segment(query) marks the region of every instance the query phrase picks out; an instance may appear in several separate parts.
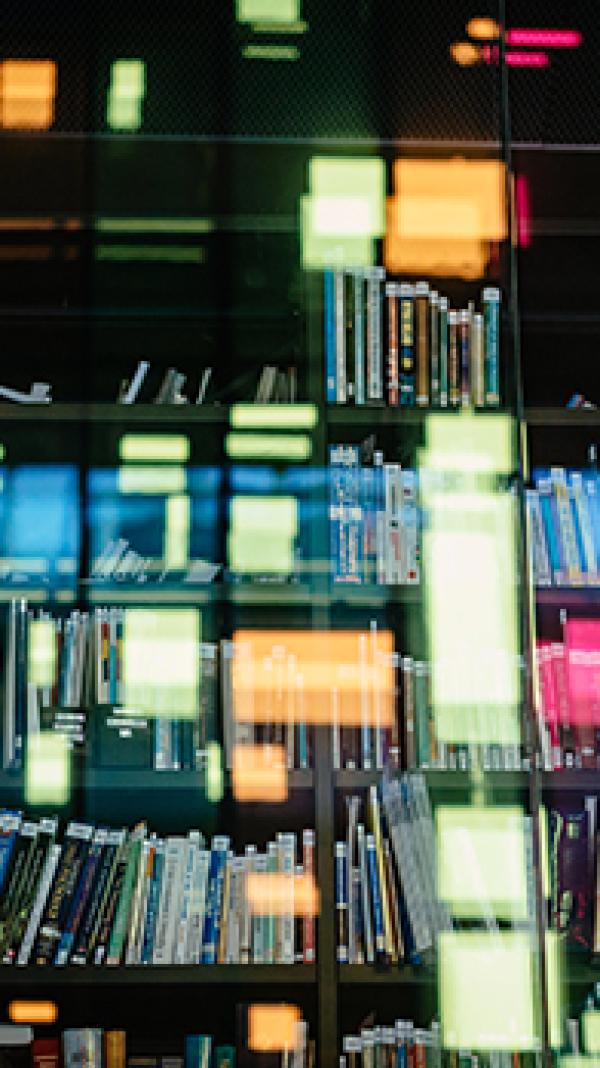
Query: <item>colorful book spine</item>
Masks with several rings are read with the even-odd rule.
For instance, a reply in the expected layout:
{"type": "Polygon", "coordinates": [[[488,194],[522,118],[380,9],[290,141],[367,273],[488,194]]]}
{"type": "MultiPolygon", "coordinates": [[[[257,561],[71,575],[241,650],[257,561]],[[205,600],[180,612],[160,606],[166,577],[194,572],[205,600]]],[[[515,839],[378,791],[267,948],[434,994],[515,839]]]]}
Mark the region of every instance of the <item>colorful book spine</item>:
{"type": "Polygon", "coordinates": [[[429,295],[429,316],[430,362],[430,403],[432,407],[440,407],[440,353],[439,349],[440,337],[439,310],[439,294],[433,289],[429,295]]]}
{"type": "Polygon", "coordinates": [[[415,359],[414,292],[413,285],[403,283],[399,285],[400,351],[400,404],[404,407],[412,407],[415,403],[415,359]]]}
{"type": "Polygon", "coordinates": [[[448,315],[448,365],[449,387],[449,403],[450,407],[454,408],[459,406],[461,393],[460,384],[460,353],[458,319],[458,312],[453,310],[449,310],[448,315]]]}
{"type": "Polygon", "coordinates": [[[387,406],[396,407],[399,403],[399,331],[398,298],[398,286],[394,283],[387,283],[385,287],[387,318],[387,358],[386,362],[387,374],[387,406]]]}
{"type": "Polygon", "coordinates": [[[325,361],[326,393],[327,403],[337,403],[336,357],[336,319],[334,271],[327,269],[324,273],[324,311],[325,361]]]}
{"type": "Polygon", "coordinates": [[[373,913],[374,941],[376,958],[386,958],[386,940],[382,899],[378,868],[377,854],[374,834],[366,833],[366,856],[373,913]]]}
{"type": "Polygon", "coordinates": [[[482,296],[484,323],[484,355],[485,377],[485,396],[486,406],[497,407],[500,401],[499,363],[500,357],[500,306],[501,298],[500,289],[493,287],[485,287],[482,296]]]}
{"type": "Polygon", "coordinates": [[[439,362],[440,394],[440,408],[447,408],[449,403],[449,374],[448,351],[448,299],[440,295],[439,302],[439,362]]]}
{"type": "Polygon", "coordinates": [[[550,468],[550,478],[556,503],[559,533],[561,540],[566,568],[566,574],[567,582],[572,585],[582,585],[582,575],[576,533],[565,471],[561,468],[550,468]]]}
{"type": "Polygon", "coordinates": [[[484,354],[484,322],[482,314],[475,312],[472,317],[471,360],[471,385],[473,405],[477,408],[485,407],[485,377],[484,354]]]}
{"type": "Polygon", "coordinates": [[[347,850],[345,842],[335,842],[335,896],[337,931],[337,959],[340,964],[348,963],[348,896],[347,873],[347,850]]]}
{"type": "Polygon", "coordinates": [[[345,404],[348,398],[346,343],[346,296],[345,275],[343,271],[335,271],[334,276],[335,314],[335,356],[336,378],[336,403],[345,404]]]}
{"type": "Polygon", "coordinates": [[[216,964],[217,951],[219,942],[219,917],[221,904],[225,864],[229,847],[229,838],[225,836],[216,836],[211,843],[211,855],[206,902],[206,909],[202,942],[202,964],[216,964]]]}
{"type": "MultiPolygon", "coordinates": [[[[315,915],[313,910],[309,908],[304,914],[303,921],[303,957],[304,963],[314,963],[316,956],[316,946],[315,915]]],[[[315,874],[315,832],[311,829],[304,829],[302,835],[302,845],[303,867],[306,878],[314,882],[315,874]]]]}
{"type": "Polygon", "coordinates": [[[367,270],[366,275],[366,283],[367,295],[366,300],[367,322],[366,338],[367,342],[367,401],[381,402],[384,398],[383,375],[383,353],[382,349],[383,339],[382,321],[383,287],[385,276],[385,269],[374,267],[367,270]]]}
{"type": "Polygon", "coordinates": [[[415,287],[415,339],[416,361],[416,406],[421,407],[428,407],[430,399],[430,384],[429,380],[430,360],[429,337],[429,285],[425,282],[418,282],[415,287]]]}
{"type": "Polygon", "coordinates": [[[364,288],[365,276],[363,270],[358,269],[353,272],[353,312],[354,316],[353,325],[354,347],[354,391],[355,403],[360,406],[364,405],[366,401],[365,362],[365,315],[364,288]]]}
{"type": "Polygon", "coordinates": [[[463,407],[469,407],[471,400],[471,313],[467,310],[463,310],[459,313],[458,328],[459,351],[460,357],[460,402],[463,407]]]}

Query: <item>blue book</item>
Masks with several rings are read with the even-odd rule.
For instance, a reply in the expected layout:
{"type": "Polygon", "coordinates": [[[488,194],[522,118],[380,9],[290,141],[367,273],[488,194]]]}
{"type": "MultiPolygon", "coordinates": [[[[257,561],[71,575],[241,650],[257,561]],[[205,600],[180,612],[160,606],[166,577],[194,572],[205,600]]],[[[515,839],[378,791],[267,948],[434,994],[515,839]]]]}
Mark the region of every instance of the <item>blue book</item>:
{"type": "Polygon", "coordinates": [[[596,556],[596,560],[597,570],[600,571],[600,480],[596,472],[583,472],[583,481],[584,491],[588,508],[594,541],[596,556]]]}
{"type": "Polygon", "coordinates": [[[337,961],[341,964],[347,964],[349,955],[348,948],[348,877],[347,848],[345,842],[335,842],[335,901],[337,924],[337,961]]]}
{"type": "Polygon", "coordinates": [[[487,406],[496,407],[500,404],[500,387],[499,372],[500,350],[500,310],[501,294],[499,289],[495,287],[485,287],[482,297],[484,321],[484,366],[485,400],[487,406]]]}
{"type": "Polygon", "coordinates": [[[330,446],[328,471],[329,475],[329,514],[331,574],[334,582],[344,581],[347,565],[343,534],[344,500],[344,480],[343,467],[344,451],[343,446],[330,446]]]}
{"type": "Polygon", "coordinates": [[[326,397],[328,403],[336,403],[337,397],[336,362],[335,299],[335,286],[333,270],[327,269],[324,273],[324,329],[325,351],[326,397]]]}
{"type": "Polygon", "coordinates": [[[157,845],[147,905],[145,921],[141,964],[152,964],[154,938],[159,904],[164,862],[164,844],[157,845]]]}
{"type": "Polygon", "coordinates": [[[225,836],[215,836],[212,841],[206,898],[206,903],[202,945],[202,951],[201,964],[213,964],[217,963],[218,936],[224,871],[229,843],[229,838],[225,836]]]}
{"type": "Polygon", "coordinates": [[[9,870],[11,858],[21,821],[21,814],[7,810],[3,810],[0,816],[0,891],[2,891],[9,870]]]}
{"type": "Polygon", "coordinates": [[[365,322],[364,289],[365,276],[362,270],[358,269],[353,272],[353,318],[354,340],[354,380],[355,403],[360,406],[365,405],[365,322]]]}
{"type": "Polygon", "coordinates": [[[308,768],[308,752],[307,729],[307,725],[305,721],[302,720],[298,722],[298,752],[299,768],[302,769],[308,768]]]}
{"type": "Polygon", "coordinates": [[[345,519],[347,528],[348,564],[346,581],[355,584],[363,583],[364,567],[363,545],[364,537],[364,521],[361,503],[361,477],[360,446],[346,446],[345,519]]]}
{"type": "Polygon", "coordinates": [[[188,1035],[185,1037],[184,1060],[184,1068],[210,1068],[211,1064],[211,1052],[212,1040],[211,1036],[205,1035],[188,1035]]]}
{"type": "Polygon", "coordinates": [[[553,494],[548,474],[544,472],[536,472],[536,483],[539,494],[540,506],[544,523],[550,563],[554,584],[562,584],[563,580],[564,568],[556,514],[553,505],[553,494]]]}
{"type": "Polygon", "coordinates": [[[82,868],[76,890],[72,899],[71,906],[59,941],[54,960],[54,964],[59,966],[66,965],[73,946],[75,937],[89,897],[103,848],[103,841],[94,841],[91,846],[87,857],[82,868]]]}
{"type": "Polygon", "coordinates": [[[117,627],[118,625],[114,610],[111,614],[109,624],[109,703],[113,705],[117,704],[117,627]]]}
{"type": "Polygon", "coordinates": [[[376,583],[376,468],[369,465],[361,468],[361,501],[363,520],[363,571],[365,583],[376,583]]]}
{"type": "Polygon", "coordinates": [[[382,900],[377,861],[377,855],[374,835],[366,834],[366,843],[367,864],[371,893],[371,897],[373,912],[373,921],[375,941],[375,950],[376,956],[385,955],[386,950],[382,900]]]}

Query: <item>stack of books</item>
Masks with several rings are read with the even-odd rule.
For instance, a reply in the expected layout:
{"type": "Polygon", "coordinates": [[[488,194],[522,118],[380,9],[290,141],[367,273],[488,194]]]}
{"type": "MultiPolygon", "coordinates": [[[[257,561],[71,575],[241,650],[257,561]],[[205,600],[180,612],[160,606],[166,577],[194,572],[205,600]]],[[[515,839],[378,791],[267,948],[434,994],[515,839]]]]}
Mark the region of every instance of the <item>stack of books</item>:
{"type": "Polygon", "coordinates": [[[527,512],[534,581],[537,586],[596,586],[600,584],[600,484],[598,473],[593,470],[566,470],[560,466],[534,471],[535,487],[526,491],[527,512]]]}
{"type": "Polygon", "coordinates": [[[567,618],[561,623],[562,640],[537,639],[537,674],[539,701],[539,718],[543,769],[582,768],[594,770],[600,769],[600,620],[595,618],[567,618]]]}
{"type": "MultiPolygon", "coordinates": [[[[31,1068],[69,1068],[80,1068],[84,1065],[88,1068],[235,1068],[236,1058],[235,1045],[216,1045],[213,1036],[206,1034],[185,1035],[183,1052],[178,1054],[150,1052],[134,1053],[130,1051],[128,1036],[124,1030],[105,1030],[93,1027],[65,1029],[60,1037],[40,1038],[34,1039],[31,1046],[31,1068]]],[[[134,1040],[133,1045],[137,1048],[139,1044],[134,1040]]]]}
{"type": "MultiPolygon", "coordinates": [[[[398,1065],[409,1065],[419,1068],[429,1065],[441,1068],[442,1062],[442,1053],[439,1022],[432,1022],[429,1029],[418,1028],[412,1021],[399,1019],[390,1026],[380,1026],[370,1022],[361,1026],[359,1033],[354,1035],[343,1035],[343,1053],[340,1057],[339,1068],[373,1068],[380,1065],[384,1068],[394,1068],[398,1065]]],[[[475,1058],[468,1063],[475,1068],[479,1060],[475,1058]]],[[[510,1054],[507,1062],[502,1068],[511,1068],[510,1054]]],[[[460,1068],[467,1068],[466,1063],[463,1059],[460,1068]]],[[[461,1058],[465,1057],[465,1053],[461,1053],[461,1058]]]]}
{"type": "Polygon", "coordinates": [[[549,892],[547,922],[549,928],[563,937],[572,949],[587,953],[600,951],[600,856],[597,813],[597,798],[591,795],[583,798],[581,804],[555,805],[548,810],[548,850],[549,892]]]}
{"type": "Polygon", "coordinates": [[[481,297],[481,311],[476,311],[473,302],[466,309],[452,310],[447,297],[440,294],[425,281],[409,284],[388,279],[384,268],[376,267],[367,269],[329,270],[324,271],[324,332],[326,396],[330,404],[385,405],[390,407],[451,408],[465,407],[494,408],[500,404],[500,289],[485,287],[481,297]]]}
{"type": "Polygon", "coordinates": [[[19,813],[4,811],[0,814],[0,956],[4,965],[188,965],[234,963],[309,963],[315,960],[315,914],[295,915],[296,879],[314,881],[315,834],[308,828],[301,833],[301,859],[297,855],[298,844],[295,833],[279,833],[262,854],[251,844],[240,857],[234,854],[228,836],[214,836],[209,845],[199,830],[163,839],[148,833],[145,825],[116,830],[73,822],[68,824],[62,841],[57,841],[58,819],[26,820],[19,813]],[[284,878],[284,894],[269,898],[273,881],[260,882],[267,873],[284,878]],[[248,880],[251,874],[259,877],[250,894],[248,880]]]}
{"type": "Polygon", "coordinates": [[[450,926],[449,915],[437,900],[434,882],[435,837],[430,802],[425,782],[421,774],[404,775],[398,780],[384,781],[380,793],[375,785],[369,788],[366,821],[362,812],[362,800],[358,795],[347,798],[345,839],[335,842],[337,957],[339,964],[422,962],[424,952],[432,949],[438,933],[450,926]]]}
{"type": "Polygon", "coordinates": [[[417,499],[416,471],[401,467],[400,463],[385,463],[383,452],[375,450],[371,463],[362,463],[360,446],[338,444],[329,447],[329,510],[331,567],[334,583],[385,585],[414,585],[420,582],[420,544],[417,499]]]}

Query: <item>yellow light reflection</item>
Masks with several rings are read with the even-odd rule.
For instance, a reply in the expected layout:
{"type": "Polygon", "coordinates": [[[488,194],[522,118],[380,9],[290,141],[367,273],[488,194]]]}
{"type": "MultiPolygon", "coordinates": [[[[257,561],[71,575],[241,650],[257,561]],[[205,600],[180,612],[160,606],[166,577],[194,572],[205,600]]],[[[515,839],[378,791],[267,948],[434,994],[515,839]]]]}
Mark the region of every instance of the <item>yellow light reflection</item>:
{"type": "Polygon", "coordinates": [[[297,916],[318,916],[320,903],[320,894],[312,874],[293,875],[280,872],[248,872],[246,879],[246,894],[249,905],[254,914],[282,916],[292,913],[297,916]]]}
{"type": "Polygon", "coordinates": [[[9,1003],[8,1010],[9,1019],[16,1024],[52,1024],[58,1019],[58,1007],[53,1001],[31,1000],[14,1000],[9,1003]]]}
{"type": "Polygon", "coordinates": [[[304,434],[228,433],[225,439],[225,453],[233,459],[252,459],[303,461],[308,459],[312,452],[312,443],[310,437],[304,434]]]}
{"type": "Polygon", "coordinates": [[[234,716],[240,722],[289,722],[298,719],[306,723],[327,724],[335,721],[346,726],[390,726],[394,716],[393,635],[390,631],[283,631],[239,630],[234,633],[232,676],[234,716]]]}
{"type": "Polygon", "coordinates": [[[186,486],[186,471],[184,467],[163,465],[156,466],[128,464],[118,468],[118,484],[119,492],[123,494],[148,494],[152,495],[173,494],[184,494],[186,486]]]}
{"type": "Polygon", "coordinates": [[[318,156],[312,158],[309,165],[309,195],[301,199],[302,258],[305,267],[340,266],[370,266],[374,261],[374,239],[385,232],[385,163],[378,157],[348,157],[318,156]]]}
{"type": "Polygon", "coordinates": [[[478,916],[517,920],[526,918],[529,911],[526,848],[526,827],[523,809],[516,806],[489,807],[441,806],[436,809],[438,890],[440,899],[448,903],[454,916],[474,918],[478,916]]]}
{"type": "Polygon", "coordinates": [[[239,22],[260,23],[270,23],[275,22],[283,24],[290,23],[296,23],[301,17],[301,0],[236,0],[236,17],[239,22]]]}
{"type": "Polygon", "coordinates": [[[227,539],[229,565],[235,572],[288,574],[294,569],[294,542],[298,528],[298,503],[294,497],[234,496],[231,501],[230,526],[227,539]]]}
{"type": "Polygon", "coordinates": [[[10,59],[0,63],[0,126],[7,129],[29,129],[42,130],[49,129],[54,120],[54,110],[57,82],[57,64],[51,60],[10,59]]]}
{"type": "MultiPolygon", "coordinates": [[[[385,264],[390,271],[401,273],[452,276],[474,279],[483,277],[488,264],[491,242],[501,242],[507,235],[504,164],[497,160],[472,160],[456,157],[450,160],[425,158],[396,160],[393,167],[393,182],[394,194],[388,201],[387,228],[384,250],[385,264]]],[[[472,61],[477,47],[464,43],[472,61]]],[[[464,63],[467,56],[461,51],[464,63]]]]}
{"type": "MultiPolygon", "coordinates": [[[[546,960],[546,978],[549,1032],[549,1044],[554,1049],[563,1049],[563,998],[565,987],[565,962],[564,958],[565,946],[564,939],[554,931],[546,931],[545,936],[546,960]]],[[[586,1046],[585,1031],[585,1023],[582,1018],[584,1045],[590,1052],[594,1049],[590,1046],[586,1046]]],[[[596,1033],[600,1043],[600,1029],[596,1033]]],[[[596,1014],[600,1021],[600,1013],[596,1014]]],[[[600,1051],[600,1044],[596,1048],[600,1051]]]]}
{"type": "Polygon", "coordinates": [[[221,801],[224,793],[224,778],[221,746],[217,741],[212,741],[207,744],[206,773],[206,795],[208,800],[213,803],[217,803],[221,801]]]}
{"type": "Polygon", "coordinates": [[[32,805],[45,804],[65,805],[70,795],[70,753],[66,737],[61,732],[45,731],[30,736],[27,740],[25,767],[25,798],[27,803],[32,805]]]}
{"type": "Polygon", "coordinates": [[[200,613],[194,609],[149,609],[133,608],[125,610],[123,648],[123,703],[131,712],[165,717],[194,718],[198,713],[200,674],[200,613]]]}
{"type": "Polygon", "coordinates": [[[253,802],[281,803],[287,800],[288,793],[286,752],[283,746],[275,745],[264,745],[236,744],[233,749],[232,764],[232,785],[234,797],[240,802],[253,802]]]}
{"type": "Polygon", "coordinates": [[[484,16],[477,16],[470,19],[466,26],[466,30],[470,37],[483,40],[490,40],[498,38],[500,32],[498,23],[492,18],[484,16]]]}
{"type": "Polygon", "coordinates": [[[280,1004],[256,1003],[249,1006],[248,1011],[248,1049],[258,1052],[292,1051],[296,1044],[297,1025],[301,1018],[299,1007],[288,1004],[280,1004]]]}
{"type": "Polygon", "coordinates": [[[111,64],[110,80],[106,104],[106,122],[111,130],[136,131],[142,126],[142,110],[146,89],[146,64],[140,59],[118,59],[111,64]]]}
{"type": "Polygon", "coordinates": [[[443,1046],[450,1049],[507,1050],[533,1050],[539,1048],[540,1038],[536,1024],[534,988],[534,954],[532,936],[526,932],[516,931],[478,932],[463,931],[459,932],[442,932],[439,936],[439,969],[440,1009],[443,1046]]]}

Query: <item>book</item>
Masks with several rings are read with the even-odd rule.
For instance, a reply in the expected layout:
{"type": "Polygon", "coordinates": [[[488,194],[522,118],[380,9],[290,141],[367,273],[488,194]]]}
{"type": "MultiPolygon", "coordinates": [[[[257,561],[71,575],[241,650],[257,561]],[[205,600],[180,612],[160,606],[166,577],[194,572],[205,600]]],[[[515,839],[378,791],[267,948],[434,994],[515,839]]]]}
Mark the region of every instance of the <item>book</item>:
{"type": "Polygon", "coordinates": [[[31,1058],[32,1068],[60,1068],[60,1040],[54,1036],[49,1038],[38,1038],[34,1039],[31,1045],[31,1058]]]}

